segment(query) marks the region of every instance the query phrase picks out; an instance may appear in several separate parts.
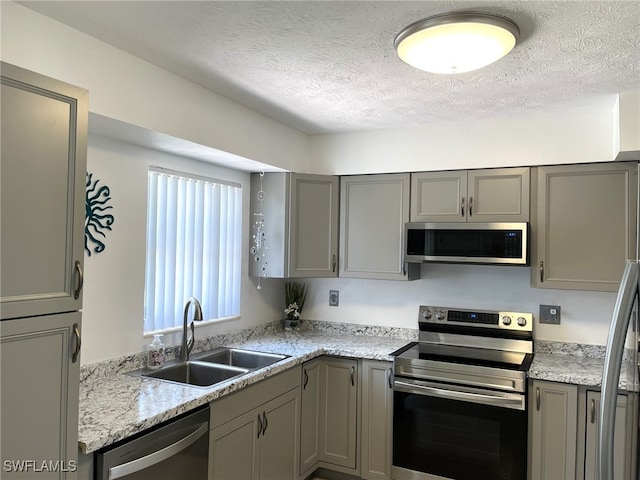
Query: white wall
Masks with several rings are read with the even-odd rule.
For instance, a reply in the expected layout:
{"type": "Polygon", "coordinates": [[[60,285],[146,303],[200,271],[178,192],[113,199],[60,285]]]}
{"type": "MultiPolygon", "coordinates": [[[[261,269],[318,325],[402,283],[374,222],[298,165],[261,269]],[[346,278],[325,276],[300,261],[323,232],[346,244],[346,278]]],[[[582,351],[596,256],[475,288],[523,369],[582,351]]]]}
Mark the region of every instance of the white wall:
{"type": "Polygon", "coordinates": [[[310,319],[407,328],[417,328],[419,306],[424,305],[533,313],[535,318],[534,335],[536,339],[605,345],[616,293],[540,289],[530,288],[530,267],[513,267],[435,264],[424,264],[422,268],[422,279],[409,282],[373,280],[338,279],[315,279],[306,281],[309,285],[309,294],[302,317],[310,319]],[[540,304],[561,306],[561,325],[541,325],[538,322],[540,304]],[[339,290],[340,306],[329,307],[329,289],[339,290]]]}
{"type": "Polygon", "coordinates": [[[615,136],[617,109],[617,95],[598,99],[579,108],[542,113],[533,111],[525,114],[435,123],[411,128],[370,131],[311,136],[311,165],[314,173],[335,174],[346,174],[444,170],[612,161],[618,153],[615,136]]]}
{"type": "MultiPolygon", "coordinates": [[[[106,249],[99,254],[85,255],[85,282],[83,302],[83,342],[82,365],[139,352],[151,339],[143,339],[143,305],[146,240],[146,202],[148,165],[155,165],[236,182],[243,185],[243,227],[241,303],[241,319],[224,322],[196,329],[196,337],[203,338],[207,336],[253,326],[281,318],[283,292],[281,280],[267,280],[262,282],[263,289],[257,292],[255,280],[248,276],[249,224],[249,174],[130,145],[90,134],[89,141],[87,170],[103,185],[110,186],[113,209],[109,211],[116,218],[111,230],[106,233],[106,249]]],[[[165,338],[167,345],[179,343],[182,334],[174,334],[165,338]]]]}
{"type": "Polygon", "coordinates": [[[285,169],[306,172],[308,168],[308,139],[305,134],[277,122],[116,48],[15,3],[3,0],[0,4],[0,25],[1,57],[3,61],[56,78],[89,90],[89,108],[91,112],[205,146],[285,169]]]}

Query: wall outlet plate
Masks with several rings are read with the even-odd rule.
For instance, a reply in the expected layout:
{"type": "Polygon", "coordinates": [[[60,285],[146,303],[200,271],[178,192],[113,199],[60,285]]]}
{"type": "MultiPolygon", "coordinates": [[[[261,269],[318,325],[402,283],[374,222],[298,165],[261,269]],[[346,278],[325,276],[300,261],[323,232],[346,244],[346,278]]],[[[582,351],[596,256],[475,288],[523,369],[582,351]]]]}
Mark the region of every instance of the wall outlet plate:
{"type": "Polygon", "coordinates": [[[330,290],[329,293],[329,306],[339,306],[339,291],[337,290],[330,290]]]}
{"type": "Polygon", "coordinates": [[[559,325],[561,317],[561,307],[553,305],[540,305],[540,314],[539,318],[541,324],[550,324],[559,325]]]}

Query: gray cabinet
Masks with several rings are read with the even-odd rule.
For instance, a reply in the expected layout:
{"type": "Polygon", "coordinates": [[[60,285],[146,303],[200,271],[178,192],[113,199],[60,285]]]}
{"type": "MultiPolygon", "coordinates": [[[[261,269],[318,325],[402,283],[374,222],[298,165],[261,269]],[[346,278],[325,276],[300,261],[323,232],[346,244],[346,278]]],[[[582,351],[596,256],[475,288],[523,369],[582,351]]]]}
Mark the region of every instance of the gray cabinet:
{"type": "Polygon", "coordinates": [[[530,385],[529,394],[529,425],[530,429],[529,456],[529,468],[531,480],[561,479],[566,480],[576,479],[576,456],[578,387],[574,385],[564,384],[542,381],[535,381],[530,385]]]}
{"type": "Polygon", "coordinates": [[[88,109],[88,93],[84,90],[2,62],[0,124],[2,171],[0,179],[1,237],[0,256],[2,260],[0,287],[0,307],[2,319],[14,318],[80,310],[82,303],[81,293],[84,227],[88,109]]]}
{"type": "Polygon", "coordinates": [[[392,451],[393,391],[392,386],[392,362],[363,360],[361,372],[362,386],[362,404],[361,415],[362,429],[361,450],[362,454],[361,471],[361,478],[369,480],[383,479],[387,480],[391,478],[392,451]]]}
{"type": "Polygon", "coordinates": [[[357,459],[357,434],[359,427],[357,404],[358,396],[358,362],[354,359],[324,357],[320,365],[320,445],[319,460],[334,467],[343,467],[354,470],[358,468],[357,459]]]}
{"type": "Polygon", "coordinates": [[[253,479],[270,480],[298,479],[300,396],[299,381],[301,369],[295,368],[211,403],[211,427],[209,447],[209,479],[214,480],[249,480],[253,479]]]}
{"type": "Polygon", "coordinates": [[[320,365],[321,359],[315,359],[304,363],[302,367],[301,394],[300,468],[300,473],[301,477],[306,478],[315,468],[319,458],[320,440],[319,434],[320,430],[320,365]]]}
{"type": "Polygon", "coordinates": [[[76,479],[79,380],[83,250],[88,108],[88,95],[86,90],[1,62],[0,124],[2,171],[0,178],[0,266],[1,410],[2,478],[34,478],[34,468],[18,474],[15,464],[5,462],[33,461],[42,470],[43,461],[48,469],[35,474],[42,479],[76,479]]]}
{"type": "Polygon", "coordinates": [[[411,178],[411,222],[529,222],[530,172],[529,167],[513,168],[460,171],[426,172],[412,173],[411,178]]]}
{"type": "Polygon", "coordinates": [[[251,212],[252,230],[250,275],[279,278],[300,277],[337,277],[339,189],[339,177],[291,173],[265,173],[264,175],[253,174],[251,180],[251,212]]]}
{"type": "Polygon", "coordinates": [[[69,313],[3,321],[0,326],[2,330],[0,350],[1,389],[1,434],[3,479],[27,479],[36,476],[40,480],[77,478],[72,466],[77,460],[78,446],[79,360],[72,361],[77,344],[74,329],[80,329],[81,315],[78,311],[69,313]],[[6,462],[17,462],[31,459],[41,469],[44,461],[48,465],[58,465],[57,471],[34,473],[34,469],[21,473],[8,469],[6,462]]]}
{"type": "Polygon", "coordinates": [[[403,257],[405,228],[405,223],[409,221],[410,181],[410,174],[390,174],[382,175],[343,176],[340,180],[340,277],[403,280],[412,280],[420,277],[420,264],[406,264],[403,257]]]}
{"type": "MultiPolygon", "coordinates": [[[[618,480],[635,478],[636,458],[635,452],[636,438],[634,429],[628,426],[637,424],[636,411],[636,394],[618,394],[615,418],[614,459],[614,480],[618,480]]],[[[577,465],[578,477],[585,480],[599,480],[598,450],[597,446],[598,438],[598,418],[600,406],[600,391],[590,391],[580,392],[579,419],[579,443],[578,456],[580,460],[577,465]]]]}
{"type": "Polygon", "coordinates": [[[635,163],[596,164],[538,167],[534,176],[535,205],[532,223],[532,285],[541,288],[617,291],[627,258],[635,258],[637,168],[635,163]]]}

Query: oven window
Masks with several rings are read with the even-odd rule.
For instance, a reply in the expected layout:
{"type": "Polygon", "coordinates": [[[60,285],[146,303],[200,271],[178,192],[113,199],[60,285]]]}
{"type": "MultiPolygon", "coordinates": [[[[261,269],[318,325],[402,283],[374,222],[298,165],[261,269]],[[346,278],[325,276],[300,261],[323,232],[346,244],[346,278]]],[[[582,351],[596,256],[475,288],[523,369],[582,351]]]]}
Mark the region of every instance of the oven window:
{"type": "Polygon", "coordinates": [[[459,480],[476,480],[480,478],[489,478],[497,480],[526,480],[527,415],[525,411],[521,411],[395,391],[394,396],[394,420],[393,465],[408,469],[459,480]]]}

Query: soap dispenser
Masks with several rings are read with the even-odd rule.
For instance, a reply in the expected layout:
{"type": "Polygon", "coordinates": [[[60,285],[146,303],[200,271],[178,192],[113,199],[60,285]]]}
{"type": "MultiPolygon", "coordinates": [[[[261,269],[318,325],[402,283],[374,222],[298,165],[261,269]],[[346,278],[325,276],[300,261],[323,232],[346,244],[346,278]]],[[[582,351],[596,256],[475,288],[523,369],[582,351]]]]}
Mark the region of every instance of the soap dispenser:
{"type": "Polygon", "coordinates": [[[155,369],[160,368],[163,364],[165,360],[165,347],[161,340],[162,335],[158,334],[159,335],[154,335],[154,339],[147,347],[147,367],[151,369],[155,369]]]}

